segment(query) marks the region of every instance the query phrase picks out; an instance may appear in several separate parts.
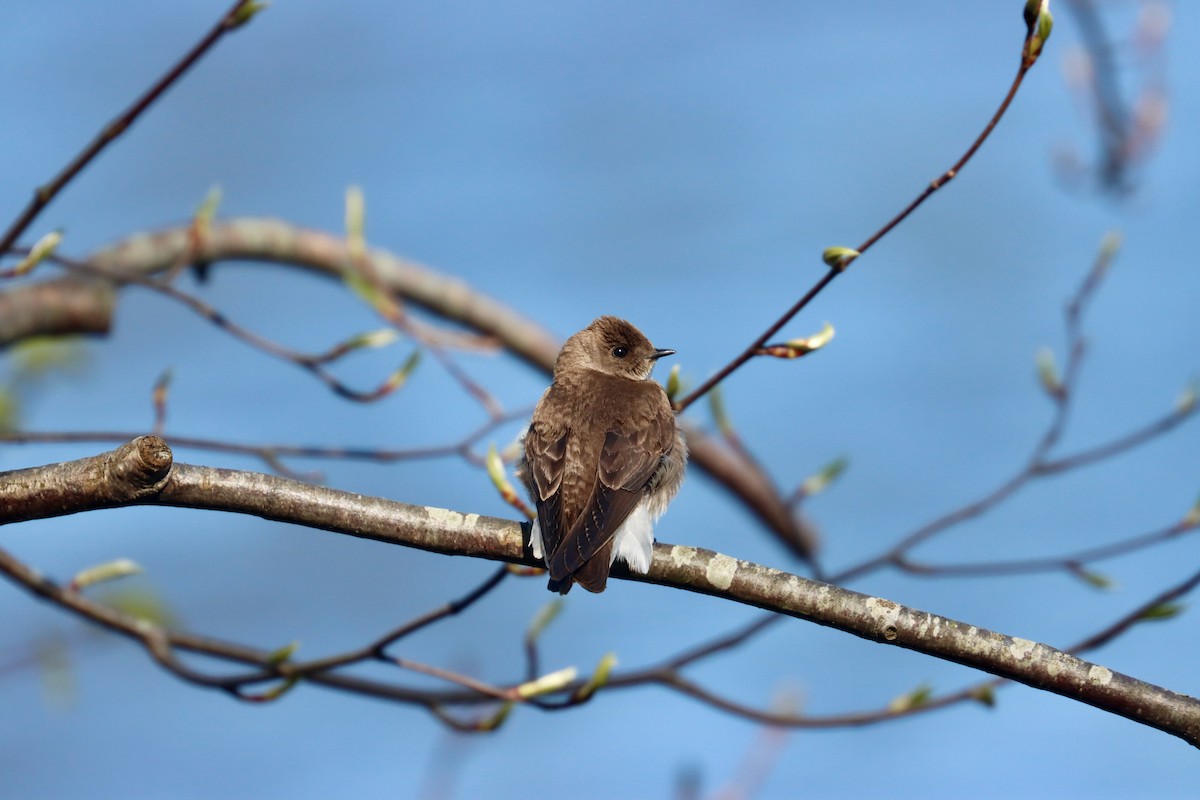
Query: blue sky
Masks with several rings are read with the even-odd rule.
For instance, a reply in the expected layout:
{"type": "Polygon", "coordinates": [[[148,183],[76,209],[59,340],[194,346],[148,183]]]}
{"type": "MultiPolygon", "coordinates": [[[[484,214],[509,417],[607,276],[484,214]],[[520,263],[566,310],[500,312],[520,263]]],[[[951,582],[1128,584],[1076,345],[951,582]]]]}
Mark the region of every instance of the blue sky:
{"type": "MultiPolygon", "coordinates": [[[[78,255],[134,232],[183,222],[213,184],[223,188],[222,216],[270,216],[337,233],[347,185],[363,187],[370,242],[462,278],[565,337],[604,312],[632,319],[697,382],[731,358],[820,275],[823,247],[859,243],[955,160],[992,113],[1017,68],[1022,2],[833,3],[329,3],[281,1],[220,46],[42,215],[29,237],[64,226],[66,251],[78,255]]],[[[742,437],[785,488],[842,455],[851,469],[805,509],[823,531],[825,563],[834,571],[875,553],[929,519],[983,494],[1018,470],[1052,413],[1034,378],[1033,353],[1045,345],[1063,351],[1061,310],[1109,230],[1121,230],[1125,246],[1087,317],[1089,357],[1062,453],[1105,441],[1165,414],[1197,368],[1199,278],[1189,252],[1198,205],[1199,57],[1196,9],[1180,3],[1162,56],[1170,122],[1125,198],[1064,185],[1054,154],[1094,155],[1094,127],[1064,80],[1064,58],[1080,37],[1064,5],[1048,49],[993,138],[955,181],[842,276],[786,333],[805,336],[831,321],[838,334],[827,350],[800,362],[754,361],[727,383],[724,398],[742,437]]],[[[695,772],[709,794],[735,781],[761,730],[658,688],[613,692],[567,714],[519,710],[497,734],[456,741],[419,710],[302,687],[275,705],[249,706],[178,683],[128,644],[106,638],[2,584],[0,654],[14,658],[65,641],[70,689],[46,691],[36,668],[0,674],[0,772],[14,797],[109,796],[431,797],[442,780],[456,797],[670,797],[681,774],[695,772]]],[[[135,508],[5,528],[0,545],[56,577],[117,556],[132,557],[189,629],[268,647],[299,639],[307,656],[356,646],[480,582],[493,566],[212,513],[135,508]]],[[[81,371],[49,379],[23,410],[30,429],[148,429],[151,385],[166,367],[174,371],[168,432],[230,440],[397,447],[451,441],[479,424],[482,413],[428,360],[401,393],[371,407],[348,406],[295,367],[264,358],[158,296],[126,291],[111,338],[89,342],[81,371]]],[[[1196,784],[1195,751],[1176,739],[1049,694],[1009,686],[991,711],[974,705],[864,729],[790,733],[758,796],[994,796],[1025,793],[1107,797],[1188,795],[1196,784]]],[[[29,195],[218,18],[224,2],[46,2],[0,9],[10,41],[0,52],[0,99],[7,111],[0,218],[12,219],[29,195]]],[[[996,511],[921,548],[916,555],[939,562],[1052,555],[1162,527],[1186,513],[1200,487],[1194,424],[1119,460],[1035,484],[996,511]]],[[[959,580],[874,573],[851,588],[1015,635],[1066,646],[1195,571],[1200,545],[1187,539],[1098,567],[1119,585],[1101,593],[1064,574],[959,580]]],[[[977,672],[792,621],[688,674],[725,694],[761,705],[786,692],[815,715],[875,708],[923,683],[945,692],[979,680],[977,672]]],[[[544,664],[588,668],[610,650],[630,669],[741,625],[754,611],[650,586],[617,582],[601,597],[575,592],[544,640],[544,664]]],[[[236,320],[300,349],[319,350],[380,323],[342,288],[274,267],[226,265],[197,293],[236,320]]],[[[523,628],[549,596],[540,581],[510,582],[487,603],[412,640],[404,654],[503,682],[519,674],[523,628]]],[[[453,460],[384,466],[299,462],[339,488],[478,513],[511,516],[479,471],[453,460]]],[[[658,528],[658,536],[799,572],[798,563],[696,472],[658,528]]],[[[1092,657],[1132,676],[1196,695],[1196,614],[1139,627],[1092,657]]],[[[509,359],[471,356],[463,364],[511,409],[534,403],[546,379],[509,359]]],[[[349,359],[338,374],[371,387],[404,357],[403,345],[349,359]]],[[[4,448],[3,470],[81,456],[102,446],[4,448]]],[[[249,459],[178,449],[178,460],[260,469],[249,459]]],[[[1111,4],[1112,30],[1129,30],[1134,4],[1111,4]]],[[[1136,93],[1139,60],[1121,49],[1127,94],[1136,93]]]]}

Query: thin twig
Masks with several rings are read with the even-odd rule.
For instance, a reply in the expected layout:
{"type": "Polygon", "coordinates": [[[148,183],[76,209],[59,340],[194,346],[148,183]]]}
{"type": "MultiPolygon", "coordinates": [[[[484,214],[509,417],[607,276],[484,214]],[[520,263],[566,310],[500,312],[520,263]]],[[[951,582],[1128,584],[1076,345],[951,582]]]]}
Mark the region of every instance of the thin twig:
{"type": "MultiPolygon", "coordinates": [[[[413,448],[359,448],[339,446],[312,446],[289,444],[265,444],[259,445],[197,437],[166,435],[162,437],[173,447],[257,457],[273,471],[295,478],[300,474],[284,465],[281,458],[299,458],[387,463],[432,459],[457,456],[476,466],[484,466],[484,458],[473,450],[474,446],[498,428],[508,423],[528,417],[532,410],[527,407],[513,411],[500,418],[488,420],[456,442],[413,448]]],[[[135,431],[55,431],[0,430],[0,442],[15,444],[106,443],[126,442],[143,434],[135,431]]],[[[304,479],[311,480],[316,476],[305,474],[304,479]]]]}
{"type": "Polygon", "coordinates": [[[1035,31],[1035,26],[1029,26],[1024,43],[1020,67],[1004,98],[985,127],[959,159],[947,170],[928,184],[922,192],[901,211],[856,248],[856,254],[847,256],[836,262],[798,301],[773,323],[737,356],[689,394],[674,404],[676,411],[681,412],[762,351],[768,341],[807,305],[855,260],[909,216],[931,196],[951,181],[970,160],[989,137],[1007,110],[1036,58],[1029,58],[1029,46],[1035,31]]]}
{"type": "MultiPolygon", "coordinates": [[[[844,569],[829,578],[835,583],[844,584],[887,566],[903,569],[913,574],[930,575],[940,574],[941,568],[922,565],[907,558],[909,551],[931,538],[989,511],[1036,479],[1083,467],[1120,454],[1164,434],[1195,414],[1195,404],[1180,406],[1165,416],[1131,433],[1071,455],[1053,459],[1049,456],[1062,437],[1070,416],[1086,351],[1086,342],[1083,330],[1083,317],[1110,266],[1116,251],[1112,242],[1106,240],[1089,270],[1065,308],[1064,317],[1067,357],[1062,376],[1053,378],[1055,383],[1047,388],[1054,410],[1048,425],[1019,470],[988,493],[940,516],[914,530],[880,554],[844,569]]],[[[994,568],[997,573],[1024,571],[1027,566],[1037,571],[1047,569],[1042,562],[1001,563],[994,568]]],[[[963,573],[982,574],[988,571],[987,565],[961,565],[953,568],[963,573]]],[[[1058,568],[1069,568],[1070,564],[1059,561],[1058,568]]]]}
{"type": "Polygon", "coordinates": [[[39,187],[22,213],[11,225],[0,240],[0,255],[7,253],[21,235],[53,199],[110,144],[128,130],[132,124],[226,34],[241,26],[248,19],[247,12],[252,10],[253,0],[238,0],[212,29],[173,67],[119,116],[104,127],[89,144],[48,183],[39,187]]]}
{"type": "Polygon", "coordinates": [[[307,675],[373,659],[387,658],[384,652],[390,645],[435,623],[462,612],[484,597],[497,587],[509,573],[507,565],[500,567],[485,581],[462,598],[451,601],[406,623],[364,647],[331,657],[296,663],[293,668],[299,673],[307,675]]]}
{"type": "Polygon", "coordinates": [[[1065,571],[1077,575],[1083,565],[1120,556],[1173,540],[1197,528],[1197,524],[1186,521],[1180,521],[1163,528],[1133,536],[1101,546],[1090,548],[1065,555],[1042,558],[970,563],[933,564],[916,561],[907,556],[900,556],[893,561],[895,566],[903,571],[924,576],[940,577],[988,576],[1026,574],[1065,571]]]}

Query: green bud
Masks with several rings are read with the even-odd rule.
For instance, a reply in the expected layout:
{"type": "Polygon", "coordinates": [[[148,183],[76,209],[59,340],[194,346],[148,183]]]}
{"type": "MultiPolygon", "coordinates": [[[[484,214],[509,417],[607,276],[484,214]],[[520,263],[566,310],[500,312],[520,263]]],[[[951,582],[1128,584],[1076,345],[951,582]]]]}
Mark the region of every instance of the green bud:
{"type": "Polygon", "coordinates": [[[786,343],[788,347],[796,351],[800,354],[808,353],[820,349],[829,343],[835,335],[835,329],[830,323],[825,322],[821,330],[817,333],[810,336],[790,340],[786,343]]]}
{"type": "Polygon", "coordinates": [[[1038,37],[1043,43],[1047,41],[1053,28],[1053,18],[1048,9],[1048,0],[1047,0],[1046,7],[1041,13],[1038,18],[1038,37]]]}
{"type": "Polygon", "coordinates": [[[26,376],[41,374],[53,370],[71,370],[80,366],[83,362],[85,354],[77,338],[64,338],[45,336],[36,336],[21,340],[11,350],[13,362],[19,377],[22,373],[26,376]]]}
{"type": "Polygon", "coordinates": [[[576,701],[583,701],[588,699],[599,689],[606,685],[613,669],[618,662],[614,653],[609,652],[603,656],[589,680],[571,698],[576,701]]]}
{"type": "Polygon", "coordinates": [[[474,729],[481,732],[488,732],[493,731],[499,728],[507,718],[512,710],[514,703],[510,701],[503,704],[495,713],[490,716],[480,720],[474,725],[474,729]]]}
{"type": "Polygon", "coordinates": [[[75,575],[68,586],[74,591],[79,591],[89,586],[118,579],[143,572],[143,568],[131,559],[121,558],[84,569],[75,575]]]}
{"type": "Polygon", "coordinates": [[[1060,399],[1064,396],[1064,390],[1052,350],[1044,346],[1035,353],[1035,363],[1040,383],[1048,394],[1055,398],[1060,399]]]}
{"type": "Polygon", "coordinates": [[[1175,408],[1177,414],[1184,415],[1189,414],[1195,410],[1197,402],[1197,386],[1195,381],[1187,385],[1176,399],[1175,408]]]}
{"type": "Polygon", "coordinates": [[[20,417],[20,403],[18,397],[8,387],[0,387],[0,432],[11,432],[17,428],[20,417]]]}
{"type": "Polygon", "coordinates": [[[1189,527],[1193,527],[1200,526],[1200,499],[1198,499],[1185,516],[1183,520],[1183,524],[1189,527]]]}
{"type": "Polygon", "coordinates": [[[933,693],[932,687],[928,684],[922,684],[909,692],[894,699],[888,705],[888,710],[893,713],[900,713],[919,708],[927,704],[933,693]]]}
{"type": "Polygon", "coordinates": [[[194,217],[196,223],[203,226],[207,226],[215,217],[222,198],[222,192],[219,186],[213,186],[206,195],[202,202],[198,207],[194,217]]]}
{"type": "Polygon", "coordinates": [[[506,487],[510,488],[503,462],[494,443],[490,443],[486,459],[486,468],[490,478],[497,488],[503,492],[506,487]]]}
{"type": "Polygon", "coordinates": [[[62,229],[49,232],[36,242],[29,252],[12,270],[10,274],[14,277],[21,276],[29,273],[44,260],[51,255],[61,242],[63,238],[62,229]]]}
{"type": "Polygon", "coordinates": [[[1024,15],[1028,33],[1028,57],[1031,62],[1039,57],[1044,46],[1053,28],[1053,18],[1049,10],[1049,0],[1029,0],[1025,6],[1024,15]]]}
{"type": "Polygon", "coordinates": [[[401,367],[391,374],[386,382],[387,391],[393,391],[402,387],[420,362],[420,350],[414,350],[413,352],[401,367]]]}
{"type": "Polygon", "coordinates": [[[805,496],[814,496],[829,487],[845,470],[850,462],[844,457],[839,457],[822,468],[819,472],[805,480],[803,484],[803,492],[805,496]]]}
{"type": "Polygon", "coordinates": [[[348,342],[348,346],[352,348],[361,348],[378,349],[386,346],[396,341],[399,337],[399,333],[393,328],[385,328],[361,334],[355,337],[348,342]]]}
{"type": "Polygon", "coordinates": [[[352,268],[348,268],[343,271],[343,278],[345,282],[353,292],[373,308],[378,308],[384,302],[384,297],[374,284],[367,280],[352,268]]]}
{"type": "Polygon", "coordinates": [[[1097,589],[1104,590],[1111,590],[1116,588],[1117,584],[1115,580],[1109,576],[1098,572],[1083,569],[1079,569],[1074,572],[1078,577],[1090,586],[1097,589]]]}
{"type": "Polygon", "coordinates": [[[677,363],[671,367],[665,389],[669,401],[673,403],[680,392],[681,388],[681,380],[680,376],[681,368],[681,364],[677,363]]]}
{"type": "Polygon", "coordinates": [[[723,397],[723,393],[719,385],[712,388],[709,393],[709,398],[710,412],[717,427],[721,434],[727,436],[733,435],[734,429],[727,413],[723,397]]]}
{"type": "Polygon", "coordinates": [[[267,657],[266,662],[273,667],[287,662],[298,649],[300,645],[298,640],[290,643],[271,652],[267,657]]]}
{"type": "Polygon", "coordinates": [[[825,264],[832,268],[840,270],[844,269],[854,260],[860,255],[859,251],[847,247],[837,246],[827,247],[823,252],[822,257],[825,264]]]}
{"type": "Polygon", "coordinates": [[[1179,615],[1186,608],[1183,604],[1167,602],[1158,604],[1147,609],[1139,615],[1139,620],[1146,621],[1162,621],[1167,620],[1179,615]]]}
{"type": "Polygon", "coordinates": [[[227,29],[232,30],[236,29],[247,23],[257,14],[269,6],[269,3],[253,0],[237,8],[233,15],[227,19],[225,25],[227,29]]]}
{"type": "Polygon", "coordinates": [[[175,616],[160,596],[153,592],[143,589],[118,589],[114,587],[108,591],[104,590],[110,587],[102,587],[104,604],[145,624],[165,628],[173,627],[178,624],[175,616]]]}
{"type": "Polygon", "coordinates": [[[1123,243],[1123,237],[1119,231],[1114,230],[1106,233],[1101,242],[1100,255],[1101,259],[1107,262],[1112,260],[1118,253],[1123,243]]]}
{"type": "Polygon", "coordinates": [[[365,229],[365,200],[361,189],[356,186],[349,186],[345,194],[345,229],[348,249],[352,258],[357,259],[362,258],[366,252],[365,229]]]}
{"type": "Polygon", "coordinates": [[[560,691],[574,681],[577,677],[577,669],[573,667],[568,667],[545,675],[517,686],[515,691],[520,698],[527,699],[542,695],[560,691]]]}
{"type": "Polygon", "coordinates": [[[561,599],[555,599],[542,606],[535,615],[529,626],[525,635],[525,642],[531,645],[537,641],[545,630],[562,611],[564,604],[561,599]]]}
{"type": "Polygon", "coordinates": [[[256,695],[250,695],[246,699],[256,702],[264,703],[277,700],[293,688],[300,681],[299,676],[292,676],[287,678],[268,690],[256,695]]]}
{"type": "Polygon", "coordinates": [[[990,708],[995,706],[996,702],[995,695],[995,690],[993,686],[989,684],[984,684],[973,689],[970,693],[971,698],[990,708]]]}

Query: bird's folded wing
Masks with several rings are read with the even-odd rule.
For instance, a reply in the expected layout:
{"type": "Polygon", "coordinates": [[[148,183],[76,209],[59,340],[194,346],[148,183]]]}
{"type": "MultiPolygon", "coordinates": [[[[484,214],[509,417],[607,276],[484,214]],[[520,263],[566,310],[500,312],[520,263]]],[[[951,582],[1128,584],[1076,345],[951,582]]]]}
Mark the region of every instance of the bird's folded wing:
{"type": "Polygon", "coordinates": [[[570,433],[568,429],[548,429],[531,424],[525,438],[526,468],[530,473],[536,493],[535,500],[544,552],[547,556],[557,549],[565,528],[561,511],[561,486],[565,468],[567,445],[570,433]]]}
{"type": "MultiPolygon", "coordinates": [[[[606,433],[600,456],[595,484],[584,510],[556,546],[547,548],[547,566],[553,579],[561,579],[580,570],[584,564],[601,553],[608,554],[611,550],[613,535],[642,499],[644,488],[658,467],[662,457],[669,447],[671,439],[656,434],[653,430],[611,430],[606,433]]],[[[607,555],[602,560],[605,574],[609,559],[607,555]]]]}

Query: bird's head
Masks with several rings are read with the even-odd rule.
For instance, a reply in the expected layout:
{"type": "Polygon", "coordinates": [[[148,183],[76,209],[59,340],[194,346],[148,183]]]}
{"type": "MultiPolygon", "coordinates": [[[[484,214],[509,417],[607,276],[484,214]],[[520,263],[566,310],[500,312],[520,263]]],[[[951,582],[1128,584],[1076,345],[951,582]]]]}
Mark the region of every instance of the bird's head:
{"type": "Polygon", "coordinates": [[[556,375],[563,370],[588,369],[633,380],[647,380],[657,359],[675,352],[671,350],[656,349],[641,331],[625,320],[611,316],[602,316],[568,339],[558,357],[555,368],[556,375]]]}

